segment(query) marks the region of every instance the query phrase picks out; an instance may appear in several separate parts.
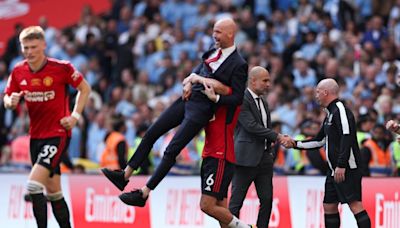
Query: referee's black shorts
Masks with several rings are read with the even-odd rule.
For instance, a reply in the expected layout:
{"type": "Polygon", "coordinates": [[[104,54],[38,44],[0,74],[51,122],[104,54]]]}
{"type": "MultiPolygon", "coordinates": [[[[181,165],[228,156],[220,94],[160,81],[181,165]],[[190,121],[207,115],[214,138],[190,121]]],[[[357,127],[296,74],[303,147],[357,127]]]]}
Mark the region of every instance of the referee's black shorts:
{"type": "Polygon", "coordinates": [[[202,194],[209,195],[214,197],[218,200],[222,200],[227,197],[228,188],[232,180],[235,168],[234,164],[229,162],[224,159],[219,159],[212,157],[205,157],[202,163],[201,170],[201,182],[202,194]]]}
{"type": "Polygon", "coordinates": [[[350,203],[356,201],[362,201],[362,190],[361,183],[362,175],[359,169],[355,169],[351,170],[346,169],[345,176],[345,181],[340,183],[336,183],[333,176],[329,175],[326,179],[325,186],[325,190],[324,203],[343,203],[341,204],[350,203]]]}

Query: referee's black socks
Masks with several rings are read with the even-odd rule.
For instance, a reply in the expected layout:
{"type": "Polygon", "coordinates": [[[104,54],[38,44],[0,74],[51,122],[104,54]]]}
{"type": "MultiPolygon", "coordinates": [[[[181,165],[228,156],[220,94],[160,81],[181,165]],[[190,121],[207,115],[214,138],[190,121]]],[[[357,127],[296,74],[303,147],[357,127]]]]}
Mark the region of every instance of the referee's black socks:
{"type": "Polygon", "coordinates": [[[361,228],[370,228],[371,226],[371,222],[369,217],[366,211],[364,210],[354,215],[357,222],[358,227],[361,228]]]}
{"type": "Polygon", "coordinates": [[[325,222],[325,227],[328,228],[339,228],[340,226],[340,217],[339,213],[334,213],[336,214],[324,214],[325,222]]]}

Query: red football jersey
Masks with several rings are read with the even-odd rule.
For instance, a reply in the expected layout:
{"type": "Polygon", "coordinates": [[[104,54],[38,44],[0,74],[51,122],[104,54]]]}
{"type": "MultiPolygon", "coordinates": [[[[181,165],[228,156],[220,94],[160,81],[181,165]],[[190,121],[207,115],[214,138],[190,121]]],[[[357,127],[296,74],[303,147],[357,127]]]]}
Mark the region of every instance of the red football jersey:
{"type": "Polygon", "coordinates": [[[232,122],[226,125],[227,108],[221,105],[216,111],[214,120],[210,121],[205,128],[206,137],[202,155],[203,158],[208,157],[212,157],[221,159],[225,159],[231,163],[235,163],[234,145],[234,141],[233,137],[235,128],[237,123],[240,110],[240,107],[236,108],[232,122]]]}
{"type": "Polygon", "coordinates": [[[76,88],[81,82],[83,78],[82,74],[77,71],[68,61],[62,61],[50,58],[47,58],[47,63],[37,72],[32,72],[26,60],[17,64],[9,77],[7,86],[4,92],[8,95],[12,95],[10,93],[23,91],[29,114],[30,120],[30,132],[31,138],[37,139],[69,135],[70,136],[71,132],[66,130],[60,123],[61,118],[70,115],[68,85],[71,85],[76,88]]]}

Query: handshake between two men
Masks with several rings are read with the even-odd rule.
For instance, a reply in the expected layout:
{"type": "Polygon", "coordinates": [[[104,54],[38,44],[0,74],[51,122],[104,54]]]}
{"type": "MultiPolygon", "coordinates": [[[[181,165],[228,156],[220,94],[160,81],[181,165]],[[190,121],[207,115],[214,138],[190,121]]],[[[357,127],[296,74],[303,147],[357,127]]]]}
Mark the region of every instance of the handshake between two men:
{"type": "Polygon", "coordinates": [[[277,138],[277,141],[286,148],[292,148],[296,146],[296,141],[288,135],[284,134],[279,134],[277,138]]]}

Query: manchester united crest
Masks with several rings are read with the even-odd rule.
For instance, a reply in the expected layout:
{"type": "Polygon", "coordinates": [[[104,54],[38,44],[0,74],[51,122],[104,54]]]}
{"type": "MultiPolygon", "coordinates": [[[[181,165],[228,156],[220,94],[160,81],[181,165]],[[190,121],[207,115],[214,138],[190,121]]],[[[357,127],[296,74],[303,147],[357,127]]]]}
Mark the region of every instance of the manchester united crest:
{"type": "Polygon", "coordinates": [[[48,87],[52,85],[53,83],[53,78],[50,76],[46,76],[43,80],[43,84],[48,87]]]}

